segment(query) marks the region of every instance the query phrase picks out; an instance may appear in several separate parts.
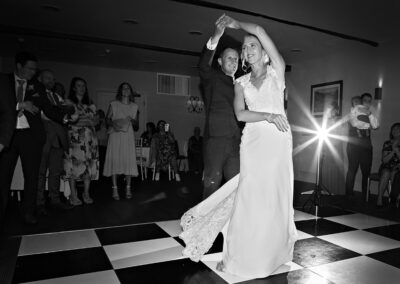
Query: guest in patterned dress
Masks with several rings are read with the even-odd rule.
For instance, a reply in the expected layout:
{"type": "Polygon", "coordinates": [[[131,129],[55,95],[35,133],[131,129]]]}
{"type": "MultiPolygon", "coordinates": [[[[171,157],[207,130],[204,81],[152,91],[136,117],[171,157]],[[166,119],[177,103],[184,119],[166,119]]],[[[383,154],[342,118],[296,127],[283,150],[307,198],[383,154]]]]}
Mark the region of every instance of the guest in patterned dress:
{"type": "MultiPolygon", "coordinates": [[[[389,180],[394,181],[396,175],[398,175],[400,168],[400,123],[398,122],[392,125],[390,132],[390,140],[385,141],[383,145],[382,154],[382,163],[379,170],[380,174],[380,180],[378,188],[378,193],[377,206],[380,207],[382,206],[382,200],[384,189],[387,187],[389,180]]],[[[396,195],[396,206],[400,202],[398,193],[396,195]]]]}
{"type": "Polygon", "coordinates": [[[123,82],[118,88],[116,100],[110,103],[107,114],[106,119],[110,127],[109,137],[103,174],[106,176],[112,176],[113,190],[112,196],[116,200],[120,200],[117,183],[117,175],[124,175],[126,180],[126,188],[125,192],[127,200],[132,197],[131,188],[131,180],[132,176],[138,176],[138,172],[136,158],[135,138],[134,134],[133,125],[137,119],[138,109],[138,105],[134,103],[133,91],[131,86],[129,83],[123,82]]]}
{"type": "Polygon", "coordinates": [[[90,196],[89,192],[91,180],[97,180],[99,175],[99,164],[98,143],[94,126],[98,123],[98,118],[96,114],[96,108],[89,98],[88,93],[87,84],[85,80],[78,77],[74,77],[71,82],[69,95],[68,99],[69,103],[73,104],[79,116],[78,120],[74,123],[69,125],[68,132],[70,143],[69,151],[66,157],[64,166],[66,174],[66,178],[69,180],[71,191],[70,201],[72,205],[81,205],[82,201],[77,197],[76,181],[84,181],[84,191],[82,195],[84,203],[89,204],[93,203],[93,200],[90,196]]]}
{"type": "Polygon", "coordinates": [[[157,133],[153,136],[152,141],[152,149],[154,149],[155,158],[156,162],[156,171],[155,180],[157,181],[159,180],[160,170],[167,171],[169,165],[174,172],[176,181],[180,181],[180,177],[178,173],[177,159],[176,161],[177,155],[175,145],[175,139],[173,135],[169,130],[169,126],[164,120],[160,120],[157,124],[157,133]]]}

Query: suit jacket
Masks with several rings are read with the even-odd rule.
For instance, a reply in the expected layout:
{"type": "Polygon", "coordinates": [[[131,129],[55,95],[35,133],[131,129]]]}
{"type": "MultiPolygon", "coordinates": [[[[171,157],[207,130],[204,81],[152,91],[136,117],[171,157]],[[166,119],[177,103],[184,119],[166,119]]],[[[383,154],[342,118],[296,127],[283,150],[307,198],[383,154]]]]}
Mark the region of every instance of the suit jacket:
{"type": "MultiPolygon", "coordinates": [[[[68,137],[67,132],[67,130],[65,126],[59,123],[49,120],[43,119],[43,122],[46,133],[46,142],[45,147],[47,146],[48,147],[61,148],[65,151],[68,151],[69,147],[68,137]]],[[[71,114],[74,112],[74,108],[66,108],[56,107],[61,111],[63,111],[69,113],[67,114],[71,114]]],[[[49,102],[51,103],[48,97],[49,102]]],[[[59,102],[58,98],[54,98],[57,99],[59,102]]]]}
{"type": "Polygon", "coordinates": [[[215,51],[209,49],[205,46],[200,57],[199,66],[203,97],[205,103],[206,121],[204,132],[204,138],[213,137],[233,137],[240,138],[241,134],[241,131],[239,123],[236,118],[233,105],[234,95],[234,85],[233,78],[225,74],[219,69],[214,69],[211,64],[214,56],[215,51]]]}
{"type": "Polygon", "coordinates": [[[14,104],[15,97],[13,97],[14,92],[10,86],[8,76],[5,74],[0,74],[0,143],[6,147],[9,145],[12,136],[15,128],[17,115],[15,103],[14,104]]]}
{"type": "MultiPolygon", "coordinates": [[[[24,98],[24,101],[30,101],[37,107],[44,112],[46,116],[54,121],[62,124],[65,113],[60,111],[59,109],[51,104],[47,98],[44,86],[38,82],[32,81],[28,81],[24,98]]],[[[35,114],[35,115],[27,111],[24,111],[24,114],[28,122],[33,134],[33,138],[42,144],[44,144],[46,139],[46,134],[41,115],[40,111],[35,114]]],[[[16,86],[14,74],[13,73],[9,75],[10,85],[12,87],[14,108],[16,108],[17,103],[16,96],[16,86]]]]}

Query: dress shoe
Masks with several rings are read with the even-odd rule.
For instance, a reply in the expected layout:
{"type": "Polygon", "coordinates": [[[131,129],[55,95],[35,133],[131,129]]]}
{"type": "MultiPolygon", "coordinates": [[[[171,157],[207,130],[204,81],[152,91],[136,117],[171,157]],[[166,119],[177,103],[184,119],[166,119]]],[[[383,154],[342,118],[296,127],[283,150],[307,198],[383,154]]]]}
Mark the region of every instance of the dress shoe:
{"type": "Polygon", "coordinates": [[[36,213],[37,211],[37,215],[41,216],[45,216],[47,215],[47,211],[44,205],[39,205],[38,207],[37,205],[36,213]]]}
{"type": "Polygon", "coordinates": [[[72,209],[74,206],[70,204],[68,204],[61,202],[54,202],[56,203],[51,203],[51,205],[50,205],[52,209],[58,210],[62,211],[72,209]]]}
{"type": "Polygon", "coordinates": [[[24,223],[30,225],[36,225],[38,222],[36,218],[36,217],[31,214],[25,214],[23,220],[24,218],[24,223]]]}

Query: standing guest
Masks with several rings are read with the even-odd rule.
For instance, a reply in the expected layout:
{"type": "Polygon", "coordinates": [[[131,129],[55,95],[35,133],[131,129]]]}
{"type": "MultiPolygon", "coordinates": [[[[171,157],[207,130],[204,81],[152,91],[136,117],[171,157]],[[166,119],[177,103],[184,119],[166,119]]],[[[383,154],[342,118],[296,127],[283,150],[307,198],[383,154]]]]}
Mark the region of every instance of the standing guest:
{"type": "MultiPolygon", "coordinates": [[[[64,210],[72,208],[72,206],[62,203],[60,197],[60,180],[63,169],[63,155],[68,152],[69,147],[66,127],[51,120],[44,114],[42,114],[43,123],[46,133],[46,141],[43,148],[39,173],[37,199],[37,211],[39,215],[46,215],[47,213],[45,205],[46,201],[44,193],[46,185],[46,176],[48,183],[48,189],[51,208],[64,210]]],[[[60,109],[63,105],[64,101],[62,97],[53,91],[55,81],[54,74],[51,70],[44,70],[40,72],[38,79],[41,84],[45,87],[46,98],[51,104],[60,109]]],[[[74,112],[74,108],[72,108],[72,113],[74,112]]]]}
{"type": "Polygon", "coordinates": [[[218,59],[219,69],[213,69],[212,63],[217,45],[225,30],[216,27],[213,35],[207,43],[202,52],[199,63],[200,76],[202,85],[204,88],[203,98],[205,103],[206,121],[204,131],[204,183],[203,198],[205,199],[219,188],[223,179],[229,180],[239,173],[239,150],[241,131],[233,110],[234,92],[234,76],[237,70],[239,57],[238,53],[235,49],[229,48],[224,49],[218,59]]]}
{"type": "Polygon", "coordinates": [[[37,59],[32,53],[22,52],[16,55],[15,60],[15,72],[9,76],[9,85],[12,92],[12,98],[14,106],[18,113],[14,133],[10,141],[8,148],[1,153],[0,158],[0,180],[1,198],[0,202],[3,216],[7,200],[7,193],[10,188],[14,171],[19,156],[20,157],[23,170],[24,182],[23,219],[26,224],[36,224],[37,220],[34,215],[36,207],[36,201],[39,170],[43,146],[46,138],[46,134],[44,129],[40,111],[43,110],[46,116],[53,120],[64,124],[68,121],[66,115],[50,104],[46,97],[44,87],[37,82],[30,81],[36,73],[37,59]]]}
{"type": "Polygon", "coordinates": [[[176,147],[174,135],[172,133],[169,128],[169,124],[167,124],[164,120],[160,120],[157,124],[157,128],[158,132],[153,136],[152,141],[153,146],[151,152],[154,152],[156,164],[156,169],[155,180],[158,181],[160,176],[160,170],[164,171],[168,170],[169,165],[175,173],[175,181],[181,181],[180,176],[178,172],[176,147]]]}
{"type": "Polygon", "coordinates": [[[384,142],[382,152],[382,163],[379,170],[380,178],[378,189],[377,207],[382,207],[383,205],[382,201],[383,195],[384,190],[388,185],[389,180],[394,181],[400,170],[400,123],[397,122],[392,125],[390,131],[390,139],[384,142]]]}
{"type": "Polygon", "coordinates": [[[99,121],[95,128],[98,141],[99,153],[99,172],[100,174],[99,179],[102,180],[102,175],[104,168],[105,159],[107,147],[108,139],[108,130],[106,121],[105,112],[101,109],[97,111],[97,116],[98,114],[99,121]]]}
{"type": "Polygon", "coordinates": [[[106,118],[111,127],[108,142],[103,176],[112,176],[113,189],[112,196],[116,201],[120,199],[118,190],[117,179],[117,175],[124,175],[126,182],[125,194],[127,199],[132,198],[131,187],[131,180],[132,176],[138,176],[138,172],[136,158],[135,137],[133,127],[134,122],[137,117],[138,109],[138,105],[134,103],[133,90],[129,83],[124,82],[119,85],[115,101],[112,101],[108,109],[106,118]]]}
{"type": "Polygon", "coordinates": [[[142,133],[141,137],[143,140],[143,145],[144,147],[148,147],[151,145],[151,141],[153,136],[156,132],[156,127],[154,123],[153,122],[150,122],[146,123],[146,131],[142,133]]]}
{"type": "Polygon", "coordinates": [[[98,147],[98,143],[94,127],[98,122],[98,118],[96,114],[96,108],[90,99],[88,93],[87,84],[85,80],[79,77],[75,77],[71,80],[68,102],[73,104],[77,113],[79,114],[79,118],[74,123],[69,125],[68,131],[68,135],[70,143],[68,153],[64,162],[64,166],[66,177],[69,181],[71,190],[70,203],[75,206],[82,204],[82,201],[78,198],[76,186],[76,181],[84,181],[84,191],[82,195],[84,203],[89,204],[93,203],[93,199],[91,198],[89,193],[91,180],[97,180],[99,175],[98,147]]]}
{"type": "MultiPolygon", "coordinates": [[[[368,93],[364,93],[361,97],[363,108],[356,108],[359,114],[356,118],[353,111],[350,115],[349,136],[349,141],[347,145],[348,167],[346,178],[346,195],[350,198],[352,198],[355,192],[353,191],[355,178],[359,167],[360,167],[362,174],[362,193],[363,199],[366,195],[367,191],[368,176],[369,177],[372,164],[372,153],[371,130],[376,129],[379,127],[378,119],[371,109],[372,96],[368,93]]],[[[353,107],[356,107],[355,102],[353,97],[353,107]]]]}
{"type": "Polygon", "coordinates": [[[202,156],[203,150],[202,152],[203,146],[203,138],[200,134],[200,127],[195,127],[194,130],[194,135],[189,138],[188,145],[188,154],[189,170],[194,172],[196,174],[201,173],[203,170],[203,154],[202,156]]]}

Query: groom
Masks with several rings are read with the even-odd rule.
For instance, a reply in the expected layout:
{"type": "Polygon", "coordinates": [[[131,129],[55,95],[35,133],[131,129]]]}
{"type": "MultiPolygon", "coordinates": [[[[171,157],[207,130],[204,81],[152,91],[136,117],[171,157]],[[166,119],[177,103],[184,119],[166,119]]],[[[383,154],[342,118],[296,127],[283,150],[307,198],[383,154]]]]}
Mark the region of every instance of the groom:
{"type": "Polygon", "coordinates": [[[239,56],[238,52],[232,48],[227,48],[223,50],[218,59],[219,68],[215,69],[211,66],[218,43],[225,30],[225,24],[222,17],[216,23],[215,32],[209,40],[203,50],[199,61],[200,76],[203,89],[203,98],[205,103],[206,121],[204,133],[204,184],[203,199],[205,199],[213,193],[220,187],[223,177],[228,180],[239,173],[239,150],[241,131],[233,110],[234,90],[234,75],[237,71],[239,56]]]}

